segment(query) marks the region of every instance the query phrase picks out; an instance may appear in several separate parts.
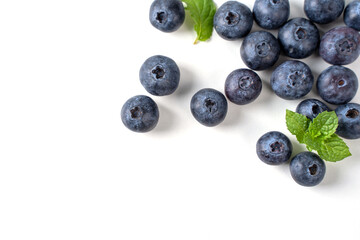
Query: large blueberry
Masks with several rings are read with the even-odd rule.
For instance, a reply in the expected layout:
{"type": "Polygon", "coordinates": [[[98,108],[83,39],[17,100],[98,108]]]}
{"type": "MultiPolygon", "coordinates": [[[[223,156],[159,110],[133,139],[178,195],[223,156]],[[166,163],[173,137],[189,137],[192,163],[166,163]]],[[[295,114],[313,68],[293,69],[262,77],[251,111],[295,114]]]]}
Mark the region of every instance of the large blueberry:
{"type": "Polygon", "coordinates": [[[311,120],[312,120],[317,117],[319,113],[326,111],[330,111],[330,108],[324,103],[319,100],[315,99],[305,99],[298,104],[296,110],[297,113],[304,115],[310,119],[311,120]]]}
{"type": "Polygon", "coordinates": [[[291,58],[300,59],[308,57],[315,52],[319,44],[320,40],[320,35],[318,30],[315,24],[304,18],[295,18],[288,21],[285,25],[281,27],[278,33],[278,38],[285,54],[291,58]]]}
{"type": "Polygon", "coordinates": [[[241,57],[245,64],[250,68],[254,70],[264,70],[269,68],[273,66],[279,58],[280,52],[280,46],[278,41],[271,33],[264,31],[257,31],[259,32],[254,32],[248,35],[243,41],[240,50],[241,57]]]}
{"type": "Polygon", "coordinates": [[[305,0],[304,5],[304,10],[308,18],[312,21],[316,23],[322,24],[326,24],[332,22],[338,18],[341,14],[344,8],[345,4],[344,0],[305,0]]]}
{"type": "Polygon", "coordinates": [[[271,165],[279,165],[289,160],[291,156],[292,152],[292,144],[288,137],[282,133],[277,131],[271,131],[261,136],[258,140],[256,144],[256,151],[259,158],[261,160],[265,163],[271,165]]]}
{"type": "Polygon", "coordinates": [[[347,139],[359,139],[360,137],[360,105],[355,103],[347,103],[349,104],[342,105],[338,107],[335,111],[338,117],[339,123],[336,133],[340,136],[347,139]]]}
{"type": "Polygon", "coordinates": [[[228,99],[232,102],[236,104],[242,105],[247,104],[253,101],[260,95],[262,88],[262,82],[260,78],[254,71],[247,69],[237,69],[230,73],[227,78],[225,82],[225,94],[228,99]]]}
{"type": "Polygon", "coordinates": [[[185,19],[185,11],[181,0],[155,0],[151,5],[149,14],[149,18],[152,25],[159,30],[165,32],[172,32],[177,30],[183,23],[185,19]]]}
{"type": "Polygon", "coordinates": [[[334,65],[344,65],[349,64],[355,61],[359,57],[360,53],[360,34],[355,30],[351,28],[347,27],[336,27],[327,32],[322,38],[320,43],[319,52],[320,56],[327,62],[334,65]]]}
{"type": "Polygon", "coordinates": [[[314,78],[310,68],[304,63],[300,61],[294,60],[290,60],[283,63],[276,68],[272,73],[270,83],[273,90],[278,96],[284,99],[291,100],[298,99],[308,94],[311,90],[314,82],[314,78]]]}
{"type": "Polygon", "coordinates": [[[155,55],[147,59],[142,65],[139,72],[140,82],[149,93],[158,96],[162,96],[172,94],[177,88],[179,84],[180,78],[180,71],[175,61],[168,57],[159,55],[155,55]]]}
{"type": "Polygon", "coordinates": [[[215,126],[221,123],[225,118],[227,113],[228,107],[227,101],[224,95],[220,92],[214,89],[209,88],[205,88],[200,90],[192,97],[190,106],[192,114],[197,121],[202,124],[209,127],[215,126]]]}
{"type": "Polygon", "coordinates": [[[265,29],[276,29],[280,27],[288,20],[290,12],[290,6],[288,0],[256,0],[254,4],[253,11],[254,18],[259,26],[265,29]]]}
{"type": "Polygon", "coordinates": [[[360,1],[354,1],[350,3],[349,3],[345,9],[344,14],[344,21],[347,26],[352,28],[358,31],[360,31],[360,1]]]}
{"type": "Polygon", "coordinates": [[[142,95],[137,95],[127,100],[123,106],[121,110],[121,118],[124,125],[129,129],[136,132],[147,132],[153,129],[157,125],[159,118],[159,112],[157,104],[153,101],[150,97],[142,95]]]}
{"type": "Polygon", "coordinates": [[[307,187],[318,185],[323,179],[325,175],[326,171],[326,166],[323,160],[319,156],[314,153],[310,152],[301,152],[291,159],[290,164],[290,170],[292,178],[299,184],[303,186],[309,186],[307,187]]]}
{"type": "Polygon", "coordinates": [[[247,35],[251,30],[253,23],[253,19],[251,10],[245,5],[237,1],[228,1],[221,5],[218,9],[215,14],[213,21],[214,25],[214,28],[219,35],[221,37],[227,40],[235,40],[243,37],[247,35]]]}
{"type": "Polygon", "coordinates": [[[356,94],[358,87],[358,80],[356,75],[351,69],[341,66],[331,66],[325,70],[319,75],[316,86],[317,86],[317,90],[322,99],[329,103],[339,105],[347,103],[353,99],[356,94]]]}

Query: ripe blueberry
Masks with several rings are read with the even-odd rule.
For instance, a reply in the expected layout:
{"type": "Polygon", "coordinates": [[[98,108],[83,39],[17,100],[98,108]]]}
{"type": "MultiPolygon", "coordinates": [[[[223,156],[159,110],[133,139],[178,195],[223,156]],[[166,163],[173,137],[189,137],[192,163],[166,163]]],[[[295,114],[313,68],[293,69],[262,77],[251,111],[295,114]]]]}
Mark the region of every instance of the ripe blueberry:
{"type": "Polygon", "coordinates": [[[303,186],[309,186],[307,187],[318,185],[323,179],[325,175],[326,171],[326,166],[323,160],[319,156],[314,153],[310,152],[301,152],[294,157],[290,162],[290,170],[292,178],[299,184],[303,186]]]}
{"type": "Polygon", "coordinates": [[[299,103],[296,109],[296,112],[300,114],[304,115],[310,119],[311,120],[312,120],[317,117],[319,113],[326,111],[330,111],[330,108],[324,103],[319,100],[315,99],[305,99],[299,103]]]}
{"type": "Polygon", "coordinates": [[[158,96],[163,96],[171,94],[176,90],[179,84],[180,78],[180,71],[175,61],[168,57],[159,55],[155,55],[147,59],[142,65],[139,73],[140,81],[143,86],[150,94],[158,96]]]}
{"type": "Polygon", "coordinates": [[[286,55],[292,58],[298,59],[302,59],[308,57],[315,52],[319,44],[320,40],[320,35],[318,30],[315,24],[304,18],[295,18],[290,20],[283,26],[279,29],[278,36],[280,43],[285,54],[286,55]]]}
{"type": "Polygon", "coordinates": [[[190,106],[192,114],[197,121],[202,124],[209,127],[215,126],[221,123],[225,119],[227,112],[228,106],[227,101],[224,95],[220,92],[214,89],[209,88],[205,88],[200,90],[192,97],[190,106]]]}
{"type": "Polygon", "coordinates": [[[360,1],[354,1],[350,3],[349,3],[345,9],[344,14],[344,21],[347,26],[352,28],[358,31],[360,31],[360,1]]]}
{"type": "Polygon", "coordinates": [[[232,102],[236,104],[242,105],[247,104],[255,100],[259,96],[262,89],[262,82],[260,78],[254,71],[247,69],[237,69],[230,73],[227,78],[225,82],[225,94],[228,99],[232,102]]]}
{"type": "Polygon", "coordinates": [[[331,104],[339,105],[347,103],[353,99],[356,94],[358,87],[358,81],[357,77],[353,71],[348,68],[341,66],[331,66],[325,70],[319,75],[316,86],[317,86],[317,90],[322,99],[331,104]]]}
{"type": "Polygon", "coordinates": [[[256,0],[254,4],[253,11],[254,19],[261,28],[268,29],[276,29],[280,27],[288,20],[290,12],[290,6],[288,0],[256,0]]]}
{"type": "Polygon", "coordinates": [[[327,32],[322,38],[320,43],[319,52],[320,56],[327,62],[334,65],[346,65],[351,63],[355,61],[359,57],[360,53],[360,34],[355,30],[351,28],[347,27],[336,27],[327,32]]]}
{"type": "Polygon", "coordinates": [[[243,41],[240,50],[241,57],[245,64],[250,68],[254,70],[264,70],[269,68],[274,65],[279,58],[280,52],[280,46],[277,39],[270,33],[265,31],[257,31],[259,32],[254,32],[248,35],[243,41]]]}
{"type": "Polygon", "coordinates": [[[338,107],[335,111],[338,117],[339,123],[336,133],[340,136],[347,139],[359,139],[360,137],[360,105],[355,103],[347,103],[349,104],[342,105],[338,107]]]}
{"type": "Polygon", "coordinates": [[[124,125],[129,129],[136,132],[147,132],[153,129],[157,125],[159,118],[159,112],[157,104],[153,101],[150,97],[142,95],[137,95],[127,100],[123,106],[121,110],[121,118],[124,125]]]}
{"type": "Polygon", "coordinates": [[[183,4],[180,0],[155,0],[151,5],[149,14],[149,18],[152,25],[159,30],[165,32],[173,32],[177,30],[183,23],[185,19],[185,12],[183,4]]]}
{"type": "Polygon", "coordinates": [[[310,68],[304,62],[294,60],[290,60],[283,63],[276,68],[272,74],[271,77],[270,83],[273,90],[278,96],[284,99],[291,100],[298,99],[308,94],[311,90],[314,82],[314,78],[310,68]]]}
{"type": "Polygon", "coordinates": [[[312,21],[319,24],[326,24],[332,22],[338,18],[341,14],[344,8],[345,4],[344,0],[305,0],[304,5],[304,10],[308,18],[312,21]]]}
{"type": "Polygon", "coordinates": [[[277,131],[272,131],[265,134],[258,139],[256,146],[256,151],[259,158],[261,160],[265,163],[271,165],[279,165],[289,160],[291,156],[292,152],[292,144],[288,137],[282,133],[277,131]]]}
{"type": "Polygon", "coordinates": [[[216,12],[213,20],[214,28],[219,35],[221,37],[227,40],[235,40],[243,37],[247,35],[251,30],[253,23],[253,19],[251,10],[245,5],[239,2],[235,1],[228,1],[221,5],[216,12]]]}

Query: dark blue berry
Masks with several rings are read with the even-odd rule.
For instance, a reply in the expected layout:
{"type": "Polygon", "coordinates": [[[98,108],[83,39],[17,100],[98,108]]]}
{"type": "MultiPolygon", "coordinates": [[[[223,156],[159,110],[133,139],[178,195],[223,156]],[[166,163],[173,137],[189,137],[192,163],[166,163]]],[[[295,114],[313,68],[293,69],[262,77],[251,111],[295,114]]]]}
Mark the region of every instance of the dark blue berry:
{"type": "Polygon", "coordinates": [[[310,119],[311,120],[312,120],[317,117],[319,113],[326,111],[330,111],[330,108],[324,103],[319,100],[315,99],[305,99],[299,103],[296,109],[296,112],[300,114],[304,115],[310,119]]]}
{"type": "Polygon", "coordinates": [[[337,105],[345,104],[352,100],[356,94],[358,87],[358,80],[356,75],[351,69],[341,66],[331,66],[325,70],[319,75],[316,86],[317,86],[317,90],[322,99],[329,103],[337,105]]]}
{"type": "Polygon", "coordinates": [[[147,91],[151,94],[158,96],[162,96],[172,94],[177,88],[179,84],[180,78],[180,71],[176,63],[170,58],[165,56],[157,55],[149,58],[143,63],[140,69],[139,75],[141,83],[147,91]]]}
{"type": "Polygon", "coordinates": [[[327,62],[334,65],[344,65],[349,64],[355,61],[359,57],[360,53],[360,34],[355,30],[351,28],[347,27],[336,27],[327,32],[322,38],[320,43],[319,52],[320,56],[327,62]]]}
{"type": "Polygon", "coordinates": [[[243,37],[247,35],[251,30],[253,23],[253,19],[251,10],[245,5],[239,2],[235,1],[228,1],[221,5],[218,9],[215,14],[213,21],[215,29],[219,36],[227,40],[235,40],[243,37]]]}
{"type": "Polygon", "coordinates": [[[236,104],[242,105],[247,104],[253,101],[260,95],[262,88],[262,82],[260,78],[254,71],[247,69],[237,69],[230,73],[227,78],[225,82],[225,94],[228,99],[232,102],[236,104]]]}
{"type": "Polygon", "coordinates": [[[181,0],[155,0],[151,5],[149,14],[149,18],[152,25],[159,30],[165,32],[172,32],[177,30],[183,23],[185,19],[185,11],[181,0]]]}
{"type": "Polygon", "coordinates": [[[349,3],[345,9],[344,14],[344,21],[347,26],[352,28],[358,31],[360,31],[360,1],[354,1],[350,3],[349,3]]]}
{"type": "Polygon", "coordinates": [[[338,107],[335,111],[338,117],[339,124],[336,133],[340,136],[347,139],[359,139],[360,137],[360,105],[355,103],[347,103],[349,104],[342,105],[338,107]]]}
{"type": "Polygon", "coordinates": [[[314,82],[314,78],[310,68],[304,63],[300,61],[290,60],[283,63],[276,68],[272,74],[271,77],[270,83],[273,90],[278,96],[284,99],[291,100],[298,99],[308,94],[311,90],[314,82]]]}
{"type": "Polygon", "coordinates": [[[221,123],[225,119],[227,112],[228,106],[227,101],[224,95],[220,92],[216,90],[208,88],[206,88],[199,91],[192,97],[190,106],[192,114],[197,121],[202,124],[209,127],[215,126],[221,123]]]}
{"type": "Polygon", "coordinates": [[[243,41],[240,50],[241,57],[245,64],[250,68],[254,70],[264,70],[269,68],[273,66],[279,58],[280,52],[280,46],[277,39],[270,33],[265,31],[257,31],[259,32],[254,32],[248,35],[243,41]]]}
{"type": "Polygon", "coordinates": [[[292,144],[290,140],[289,140],[287,136],[280,132],[272,131],[265,134],[258,139],[256,146],[256,151],[259,158],[261,160],[265,163],[271,165],[279,165],[289,160],[291,156],[292,152],[292,144]]]}
{"type": "Polygon", "coordinates": [[[129,129],[136,132],[147,132],[153,129],[157,125],[159,118],[159,112],[157,104],[153,101],[150,97],[142,95],[138,95],[133,97],[126,101],[121,110],[121,118],[124,125],[129,129]]]}
{"type": "Polygon", "coordinates": [[[288,21],[285,25],[281,27],[278,34],[278,38],[285,54],[286,55],[292,58],[298,59],[302,59],[308,57],[315,52],[319,44],[320,40],[320,35],[318,30],[315,24],[304,18],[295,18],[288,21]]]}
{"type": "Polygon", "coordinates": [[[332,22],[338,18],[341,14],[344,8],[345,4],[344,0],[305,0],[304,5],[304,10],[308,18],[312,21],[316,23],[322,24],[326,24],[332,22]]]}
{"type": "Polygon", "coordinates": [[[290,170],[292,178],[299,184],[303,186],[307,186],[308,187],[318,185],[323,179],[325,175],[326,171],[326,166],[323,160],[319,156],[314,153],[310,152],[301,152],[294,157],[290,162],[290,170]]]}
{"type": "Polygon", "coordinates": [[[288,20],[290,12],[290,6],[288,0],[256,0],[254,4],[253,11],[254,18],[259,26],[265,29],[276,29],[280,27],[288,20]]]}

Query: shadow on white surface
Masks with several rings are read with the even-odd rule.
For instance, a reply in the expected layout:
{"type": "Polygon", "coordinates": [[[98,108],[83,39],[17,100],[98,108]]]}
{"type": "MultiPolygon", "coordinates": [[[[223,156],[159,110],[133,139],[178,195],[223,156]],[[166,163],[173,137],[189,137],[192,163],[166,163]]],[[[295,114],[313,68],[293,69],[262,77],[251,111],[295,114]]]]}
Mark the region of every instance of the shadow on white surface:
{"type": "Polygon", "coordinates": [[[180,70],[180,80],[178,88],[174,93],[174,96],[177,97],[183,97],[188,94],[193,90],[194,84],[195,79],[192,73],[188,68],[183,66],[179,66],[180,70]]]}
{"type": "Polygon", "coordinates": [[[292,158],[296,155],[302,152],[307,151],[307,150],[304,144],[301,144],[297,142],[298,141],[292,139],[293,150],[291,158],[292,158]]]}
{"type": "Polygon", "coordinates": [[[220,127],[226,127],[224,128],[231,127],[240,123],[243,115],[243,106],[239,105],[237,105],[229,101],[228,102],[228,112],[226,117],[223,123],[220,124],[220,127]]]}
{"type": "Polygon", "coordinates": [[[167,107],[163,104],[159,103],[158,104],[160,115],[158,124],[156,127],[153,131],[154,134],[164,133],[165,134],[169,132],[172,129],[173,125],[176,125],[176,117],[174,113],[167,107]]]}
{"type": "Polygon", "coordinates": [[[341,173],[339,172],[344,170],[340,168],[335,164],[337,163],[326,163],[326,172],[325,176],[323,180],[319,185],[321,187],[336,187],[342,184],[339,182],[341,173]]]}

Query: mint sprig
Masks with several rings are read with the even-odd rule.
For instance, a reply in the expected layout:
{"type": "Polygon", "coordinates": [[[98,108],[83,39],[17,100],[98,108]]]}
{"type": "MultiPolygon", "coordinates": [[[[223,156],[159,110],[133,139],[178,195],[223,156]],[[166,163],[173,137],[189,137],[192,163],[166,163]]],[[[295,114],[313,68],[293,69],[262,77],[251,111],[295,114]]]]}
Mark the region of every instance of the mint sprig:
{"type": "Polygon", "coordinates": [[[198,43],[198,41],[204,41],[208,40],[211,36],[213,31],[213,20],[216,10],[216,6],[213,0],[181,0],[186,4],[185,9],[189,12],[191,17],[194,22],[194,30],[196,31],[197,35],[194,44],[198,43]]]}
{"type": "Polygon", "coordinates": [[[299,114],[296,113],[289,110],[286,110],[286,123],[289,131],[294,135],[295,135],[299,143],[305,143],[304,139],[305,135],[306,132],[309,127],[311,121],[306,116],[299,114]]]}
{"type": "Polygon", "coordinates": [[[315,150],[323,160],[334,162],[342,160],[347,157],[352,155],[351,154],[348,147],[344,141],[339,137],[335,133],[338,126],[338,119],[336,114],[334,111],[330,112],[325,111],[321,113],[315,118],[312,121],[305,116],[289,110],[286,110],[286,122],[288,130],[294,135],[295,135],[299,143],[305,144],[307,149],[311,151],[315,150]]]}

